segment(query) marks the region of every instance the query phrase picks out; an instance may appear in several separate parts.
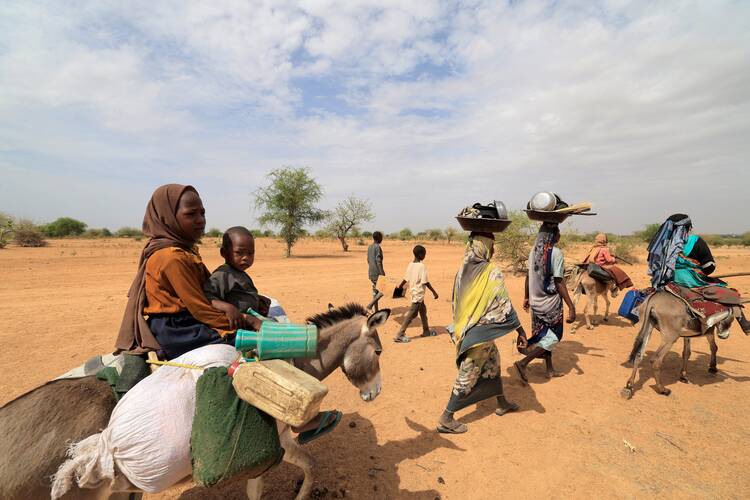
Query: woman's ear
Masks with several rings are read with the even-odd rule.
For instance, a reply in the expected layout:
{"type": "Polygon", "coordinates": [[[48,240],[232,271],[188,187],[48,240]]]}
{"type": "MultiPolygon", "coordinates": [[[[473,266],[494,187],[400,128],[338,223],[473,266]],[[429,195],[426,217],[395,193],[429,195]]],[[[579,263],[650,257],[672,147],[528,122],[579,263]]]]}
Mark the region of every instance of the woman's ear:
{"type": "Polygon", "coordinates": [[[367,325],[370,331],[384,325],[388,318],[391,312],[391,309],[382,309],[369,316],[367,321],[367,325]]]}

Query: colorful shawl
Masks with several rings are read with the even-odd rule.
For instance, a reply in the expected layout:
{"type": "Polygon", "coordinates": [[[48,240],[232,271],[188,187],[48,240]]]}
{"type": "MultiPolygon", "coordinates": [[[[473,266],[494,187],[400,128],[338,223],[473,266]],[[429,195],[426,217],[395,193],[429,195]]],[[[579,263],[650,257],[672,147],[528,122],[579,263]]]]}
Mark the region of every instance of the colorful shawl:
{"type": "MultiPolygon", "coordinates": [[[[515,314],[506,288],[501,270],[490,260],[493,252],[494,238],[484,234],[472,233],[467,244],[462,265],[455,278],[453,293],[454,340],[459,354],[465,351],[472,346],[462,344],[465,334],[475,325],[503,324],[515,314]]],[[[490,335],[496,337],[515,329],[516,320],[490,335]]]]}
{"type": "Polygon", "coordinates": [[[651,277],[652,286],[658,290],[674,279],[675,269],[678,257],[682,252],[692,225],[690,218],[683,214],[674,214],[663,223],[651,241],[648,248],[648,273],[651,277]]]}
{"type": "Polygon", "coordinates": [[[533,268],[529,271],[535,273],[541,277],[543,281],[543,288],[546,293],[550,295],[558,294],[553,277],[552,264],[552,252],[555,245],[555,238],[559,232],[558,225],[549,223],[543,223],[540,228],[535,243],[533,251],[533,268]]]}
{"type": "Polygon", "coordinates": [[[148,203],[142,226],[143,233],[149,238],[140,256],[137,273],[128,292],[128,299],[116,344],[117,351],[131,351],[139,353],[160,349],[160,345],[151,332],[143,315],[143,310],[146,302],[145,281],[145,272],[146,262],[151,255],[158,250],[170,247],[192,248],[195,242],[182,231],[176,217],[179,200],[183,193],[189,190],[197,192],[192,186],[170,184],[157,187],[148,203]]]}

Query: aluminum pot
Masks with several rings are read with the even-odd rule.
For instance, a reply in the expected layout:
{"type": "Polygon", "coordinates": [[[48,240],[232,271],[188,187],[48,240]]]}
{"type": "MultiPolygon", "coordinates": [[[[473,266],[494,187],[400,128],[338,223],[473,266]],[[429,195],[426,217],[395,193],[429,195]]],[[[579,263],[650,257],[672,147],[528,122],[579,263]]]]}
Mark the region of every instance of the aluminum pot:
{"type": "Polygon", "coordinates": [[[540,211],[551,211],[555,209],[557,202],[557,198],[555,194],[551,192],[539,192],[534,195],[529,203],[529,208],[533,210],[540,211]]]}

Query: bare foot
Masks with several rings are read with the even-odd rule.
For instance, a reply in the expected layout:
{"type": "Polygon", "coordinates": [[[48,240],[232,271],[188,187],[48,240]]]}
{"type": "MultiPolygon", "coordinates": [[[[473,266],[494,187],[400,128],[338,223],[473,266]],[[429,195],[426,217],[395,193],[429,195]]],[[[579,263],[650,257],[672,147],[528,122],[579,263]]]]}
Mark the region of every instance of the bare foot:
{"type": "Polygon", "coordinates": [[[549,379],[558,377],[562,377],[564,374],[560,372],[556,371],[552,370],[554,371],[547,371],[546,373],[546,377],[549,379]]]}
{"type": "Polygon", "coordinates": [[[522,381],[523,385],[527,385],[528,384],[528,380],[525,367],[519,362],[515,362],[514,365],[518,374],[522,381]]]}

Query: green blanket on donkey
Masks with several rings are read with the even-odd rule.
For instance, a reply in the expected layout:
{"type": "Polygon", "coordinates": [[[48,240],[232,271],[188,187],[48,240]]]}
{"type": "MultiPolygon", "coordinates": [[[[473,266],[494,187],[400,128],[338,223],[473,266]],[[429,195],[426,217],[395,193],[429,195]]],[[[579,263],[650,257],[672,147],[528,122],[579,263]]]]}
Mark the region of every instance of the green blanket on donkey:
{"type": "Polygon", "coordinates": [[[245,402],[238,397],[225,367],[208,368],[198,380],[196,390],[196,408],[191,437],[191,458],[194,482],[204,486],[212,486],[239,473],[247,474],[251,478],[257,477],[281,461],[285,451],[281,448],[275,419],[245,402]]]}

